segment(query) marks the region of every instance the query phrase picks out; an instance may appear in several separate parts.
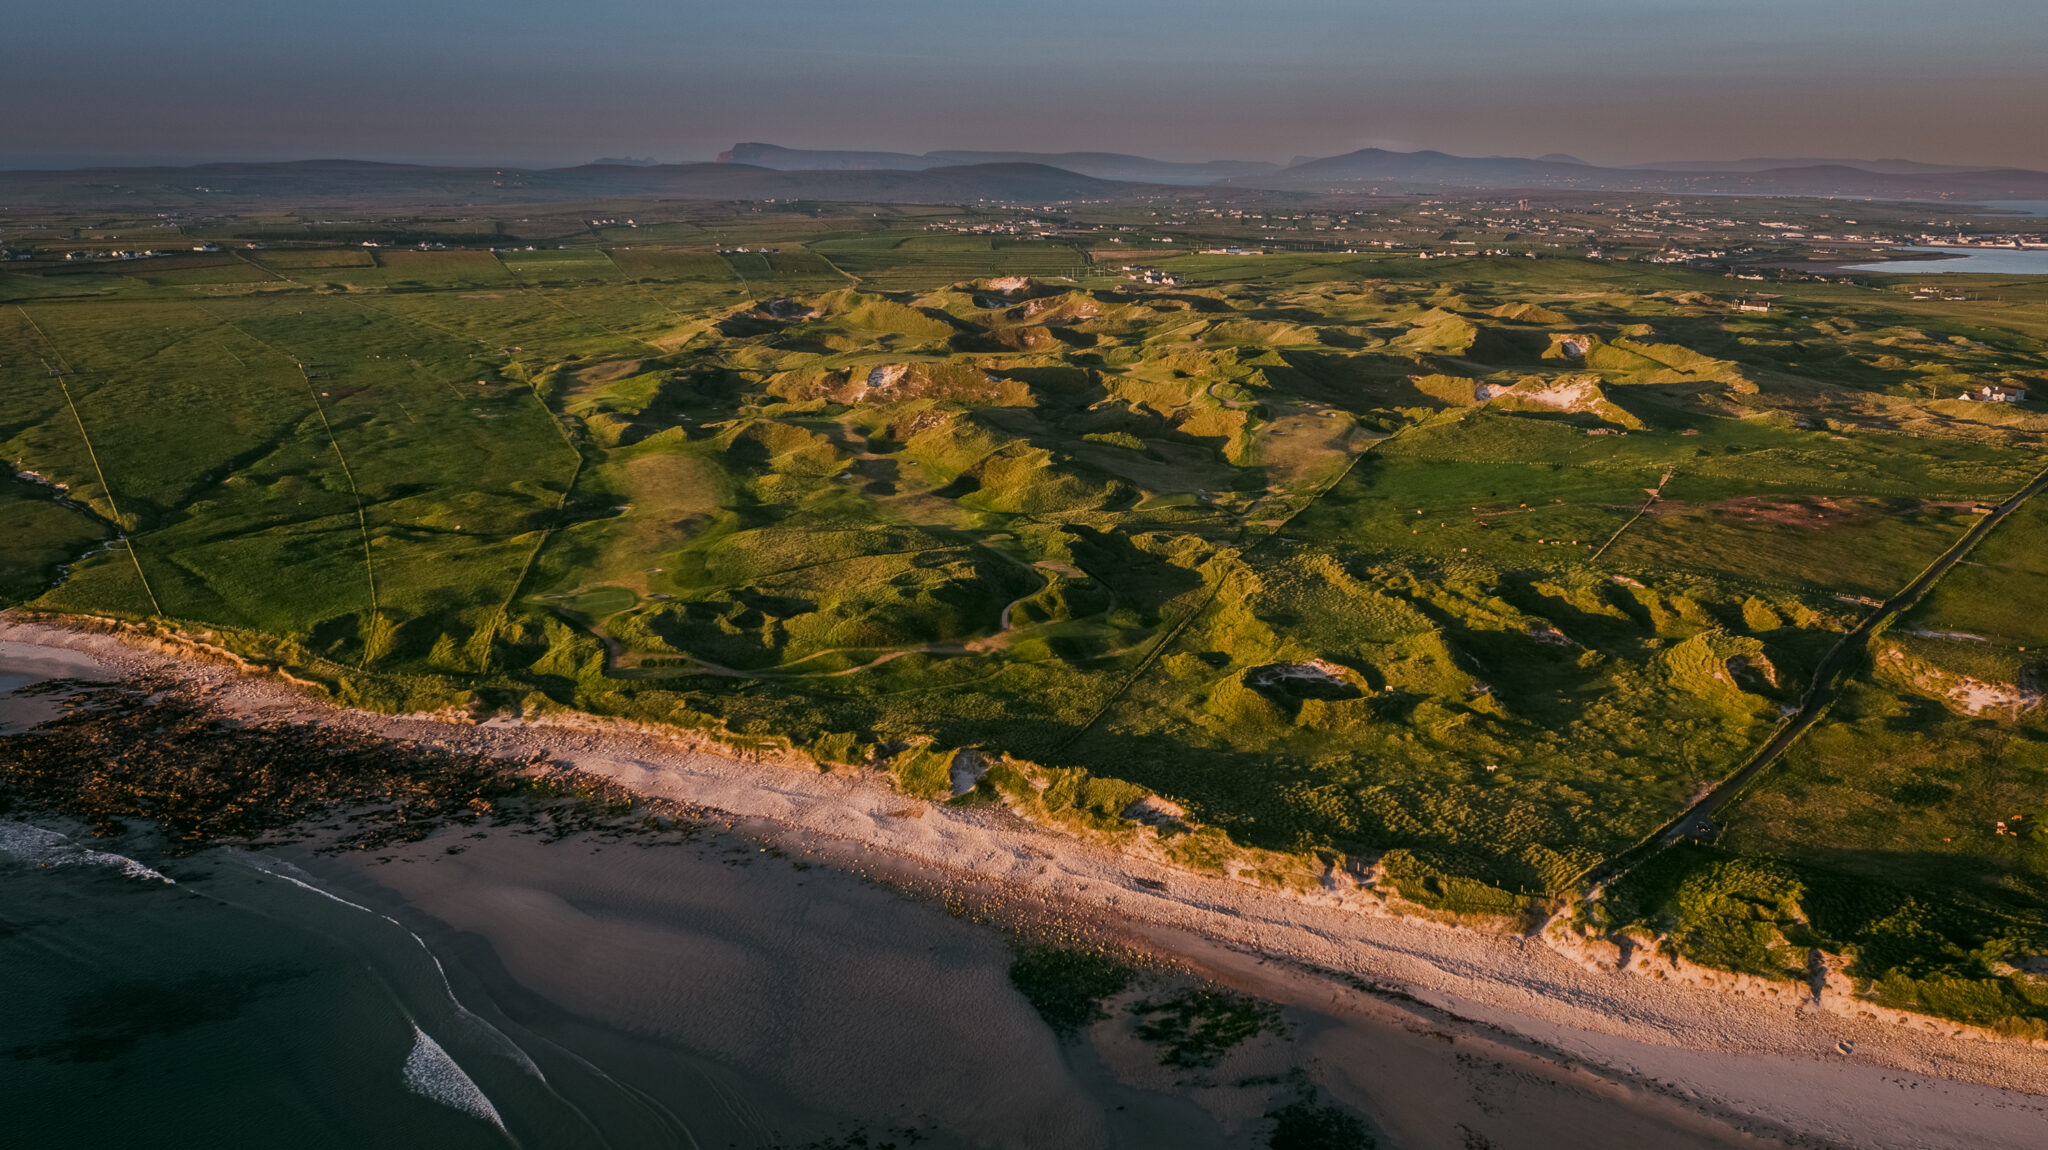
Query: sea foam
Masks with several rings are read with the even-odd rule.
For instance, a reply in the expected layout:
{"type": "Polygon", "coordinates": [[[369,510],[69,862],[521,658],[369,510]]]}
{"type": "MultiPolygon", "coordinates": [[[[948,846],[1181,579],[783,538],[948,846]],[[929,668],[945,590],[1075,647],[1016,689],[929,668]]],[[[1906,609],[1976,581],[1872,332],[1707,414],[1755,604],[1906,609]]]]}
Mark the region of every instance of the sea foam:
{"type": "Polygon", "coordinates": [[[288,862],[264,856],[261,861],[249,861],[248,865],[268,876],[276,878],[345,906],[379,918],[406,934],[432,962],[449,1002],[465,1023],[497,1045],[502,1053],[533,1077],[546,1084],[545,1074],[522,1047],[485,1019],[467,1008],[455,993],[441,960],[420,936],[391,916],[341,897],[313,883],[286,872],[306,873],[288,862]]]}
{"type": "Polygon", "coordinates": [[[0,820],[0,857],[12,858],[27,864],[42,867],[81,865],[112,867],[127,877],[175,885],[175,880],[127,856],[81,847],[59,832],[12,820],[0,820]]]}
{"type": "Polygon", "coordinates": [[[502,1119],[485,1094],[438,1043],[415,1025],[415,1043],[403,1065],[403,1080],[409,1090],[424,1097],[490,1122],[501,1130],[505,1129],[502,1119]]]}

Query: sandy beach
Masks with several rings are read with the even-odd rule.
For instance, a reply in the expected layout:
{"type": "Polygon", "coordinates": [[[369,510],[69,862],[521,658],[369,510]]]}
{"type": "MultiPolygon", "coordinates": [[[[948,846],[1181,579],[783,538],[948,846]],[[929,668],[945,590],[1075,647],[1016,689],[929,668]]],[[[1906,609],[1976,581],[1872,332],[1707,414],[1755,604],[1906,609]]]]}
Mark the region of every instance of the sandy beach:
{"type": "MultiPolygon", "coordinates": [[[[1446,1067],[1490,1063],[1490,1105],[1520,1137],[1490,1145],[1847,1145],[1879,1147],[2038,1146],[2048,1130],[2048,1054],[2023,1044],[1984,1041],[1582,966],[1540,942],[1387,914],[1377,901],[1342,889],[1301,897],[1165,867],[1025,823],[1006,812],[912,801],[872,777],[759,763],[693,746],[687,738],[599,722],[458,721],[377,715],[334,707],[280,680],[50,624],[0,620],[0,673],[104,677],[171,672],[224,709],[251,719],[327,724],[425,744],[566,763],[643,793],[726,814],[732,830],[834,871],[936,896],[954,892],[990,909],[1112,937],[1201,976],[1288,1007],[1326,1090],[1374,1115],[1397,1146],[1459,1146],[1455,1133],[1431,1119],[1432,1101],[1473,1087],[1446,1067]]],[[[591,930],[591,916],[561,912],[603,891],[602,874],[509,848],[397,866],[350,860],[358,879],[452,930],[486,939],[510,979],[588,1015],[627,1023],[628,1001],[552,979],[564,944],[585,947],[587,961],[626,963],[660,950],[662,934],[591,930]]],[[[1089,1130],[1057,1131],[1015,1114],[999,1121],[1082,1144],[1105,1143],[1089,1130]]],[[[680,996],[669,1021],[701,1018],[708,998],[680,996]]],[[[738,1018],[692,1039],[697,1048],[750,1026],[738,1018]]],[[[790,1082],[830,1083],[817,1067],[787,1070],[790,1082]]],[[[34,714],[6,712],[0,722],[36,721],[34,714]]]]}

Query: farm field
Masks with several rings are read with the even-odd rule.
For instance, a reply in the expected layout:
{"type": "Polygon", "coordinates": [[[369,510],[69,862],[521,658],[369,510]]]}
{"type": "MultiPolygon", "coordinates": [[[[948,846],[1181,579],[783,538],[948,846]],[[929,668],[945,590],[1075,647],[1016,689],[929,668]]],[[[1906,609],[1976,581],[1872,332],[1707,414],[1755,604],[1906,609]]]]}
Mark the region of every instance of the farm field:
{"type": "MultiPolygon", "coordinates": [[[[1776,279],[1771,312],[1736,312],[1726,277],[1691,268],[1566,257],[1421,259],[1395,251],[1198,255],[1132,208],[1077,209],[1056,234],[994,209],[541,205],[504,219],[245,220],[187,227],[220,251],[124,262],[27,259],[0,273],[0,449],[21,477],[0,490],[0,602],[34,611],[160,621],[287,665],[348,701],[392,709],[565,707],[705,729],[725,739],[887,769],[911,793],[962,802],[1016,798],[1104,827],[1137,810],[1193,864],[1218,844],[1293,853],[1439,912],[1522,917],[1575,893],[1586,873],[1655,833],[1796,715],[1836,644],[2048,463],[2041,401],[1983,405],[1954,398],[1973,380],[2048,388],[2048,334],[2019,285],[1986,299],[1915,299],[1880,277],[1776,279]]],[[[2040,685],[2043,505],[2025,504],[1871,645],[1833,709],[1703,842],[1664,853],[1614,888],[1607,925],[1663,933],[1697,961],[1793,979],[1815,949],[1844,954],[1880,1000],[2022,1029],[2048,1021],[2048,997],[2018,972],[2048,944],[2048,880],[2031,826],[2048,817],[2040,685]]]]}

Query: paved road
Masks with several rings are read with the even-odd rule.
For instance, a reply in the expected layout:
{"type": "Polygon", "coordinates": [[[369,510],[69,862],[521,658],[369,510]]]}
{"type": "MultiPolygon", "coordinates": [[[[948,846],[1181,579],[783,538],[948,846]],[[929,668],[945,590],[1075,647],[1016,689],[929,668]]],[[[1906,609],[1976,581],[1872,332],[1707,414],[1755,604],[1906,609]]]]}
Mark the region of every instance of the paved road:
{"type": "Polygon", "coordinates": [[[1740,796],[1750,783],[1821,719],[1839,694],[1841,676],[1866,652],[1869,639],[1882,627],[1915,605],[1936,583],[1980,541],[2026,501],[2048,487],[2048,470],[2044,470],[2026,487],[1986,515],[1908,585],[1865,618],[1830,650],[1815,670],[1813,682],[1792,719],[1733,774],[1660,830],[1654,837],[1593,869],[1581,881],[1582,889],[1592,892],[1618,879],[1665,848],[1685,838],[1712,834],[1713,816],[1740,796]]]}

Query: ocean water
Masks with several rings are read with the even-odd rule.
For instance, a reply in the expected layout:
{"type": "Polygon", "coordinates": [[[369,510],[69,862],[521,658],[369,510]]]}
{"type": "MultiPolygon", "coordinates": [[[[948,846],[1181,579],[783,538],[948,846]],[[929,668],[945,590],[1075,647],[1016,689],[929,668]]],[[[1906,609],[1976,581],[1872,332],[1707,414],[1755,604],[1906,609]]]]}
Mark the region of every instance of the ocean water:
{"type": "Polygon", "coordinates": [[[2048,200],[1988,200],[1980,202],[1983,206],[2033,217],[2048,217],[2048,200]]]}
{"type": "Polygon", "coordinates": [[[446,1002],[437,1002],[420,957],[404,954],[400,940],[337,932],[254,870],[217,859],[193,859],[170,868],[177,876],[16,823],[0,826],[0,971],[5,971],[8,1008],[0,1013],[0,1106],[8,1144],[24,1146],[273,1147],[286,1132],[296,1147],[503,1146],[501,1131],[408,1085],[402,1074],[418,1024],[442,1031],[471,1059],[484,1056],[446,1002]]]}

